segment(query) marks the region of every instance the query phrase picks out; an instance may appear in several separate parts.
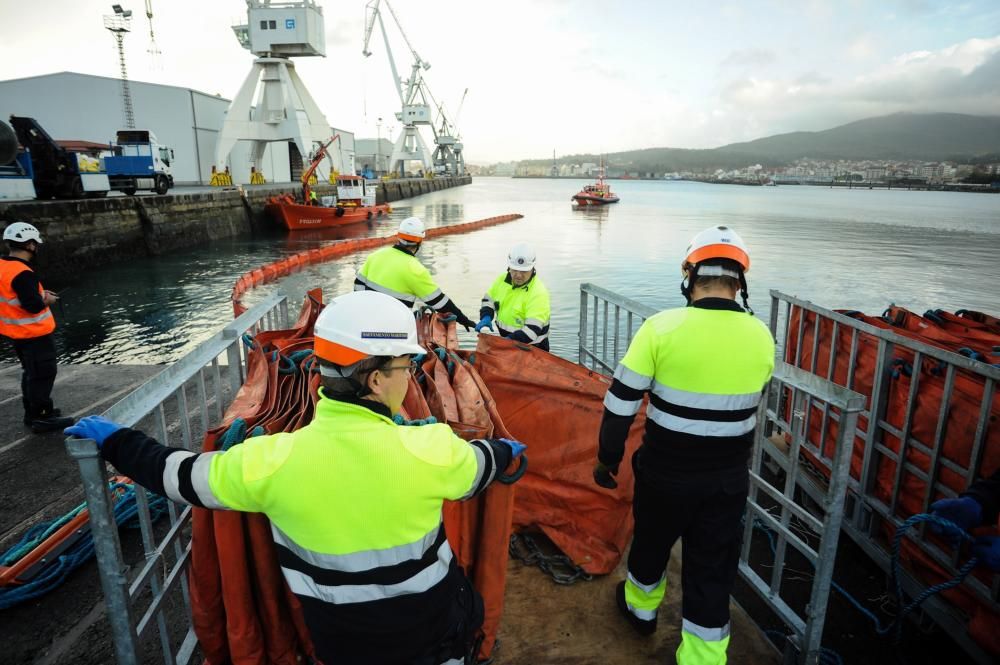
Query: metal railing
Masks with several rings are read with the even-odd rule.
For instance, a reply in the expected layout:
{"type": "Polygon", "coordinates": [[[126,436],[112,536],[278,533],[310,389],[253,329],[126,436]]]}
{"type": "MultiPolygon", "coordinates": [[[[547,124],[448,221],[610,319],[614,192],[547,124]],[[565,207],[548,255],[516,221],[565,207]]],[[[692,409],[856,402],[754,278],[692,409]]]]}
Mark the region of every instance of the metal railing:
{"type": "MultiPolygon", "coordinates": [[[[867,406],[859,415],[857,438],[850,447],[861,447],[860,473],[849,475],[845,519],[841,528],[887,573],[893,564],[885,532],[893,532],[910,516],[903,513],[903,499],[912,506],[915,488],[919,487],[918,504],[910,513],[928,512],[930,503],[941,497],[953,497],[983,473],[987,437],[995,417],[993,404],[1000,375],[999,368],[817,306],[793,296],[772,290],[770,327],[790,364],[864,394],[867,406]],[[974,432],[965,431],[966,440],[954,425],[955,406],[961,399],[966,412],[978,401],[974,432]],[[923,430],[932,432],[931,440],[920,440],[914,431],[918,417],[925,420],[923,430]],[[940,392],[940,404],[921,396],[921,390],[932,385],[940,392]],[[966,446],[969,451],[967,462],[955,458],[954,449],[966,446]],[[926,469],[914,462],[917,455],[926,461],[926,469]],[[951,477],[950,485],[942,479],[946,471],[951,477]]],[[[920,608],[978,663],[996,662],[967,632],[964,613],[939,595],[930,597],[920,608]]],[[[909,532],[905,539],[952,576],[957,575],[959,552],[924,537],[924,529],[909,532]]],[[[814,454],[827,445],[830,433],[824,407],[807,402],[804,412],[814,454]],[[819,428],[809,422],[817,416],[825,420],[819,428]]],[[[1000,613],[1000,575],[994,575],[988,584],[970,574],[962,585],[1000,613]]],[[[830,466],[827,459],[816,456],[820,461],[818,473],[801,481],[801,488],[815,499],[821,496],[830,466]]],[[[901,579],[903,591],[913,598],[928,585],[902,570],[901,579]]],[[[838,421],[835,413],[828,421],[838,421]]]]}
{"type": "Polygon", "coordinates": [[[744,521],[744,535],[739,564],[739,573],[793,632],[786,642],[786,658],[811,665],[821,663],[821,643],[838,546],[851,459],[850,441],[854,439],[858,414],[864,406],[863,396],[808,372],[778,361],[771,382],[758,410],[758,423],[750,467],[750,489],[744,521]],[[826,489],[817,499],[818,506],[803,507],[796,494],[803,476],[802,448],[810,446],[806,418],[807,404],[823,404],[825,417],[838,414],[837,443],[832,457],[825,457],[832,471],[826,489]],[[789,544],[815,569],[808,603],[801,614],[781,596],[789,544]],[[755,562],[770,569],[769,581],[758,573],[751,558],[755,529],[764,533],[772,554],[755,562]]]}
{"type": "Polygon", "coordinates": [[[580,285],[580,313],[578,363],[599,372],[611,374],[625,353],[635,333],[643,321],[656,313],[656,309],[608,290],[589,283],[580,285]]]}
{"type": "MultiPolygon", "coordinates": [[[[109,489],[109,475],[94,440],[67,438],[66,445],[70,455],[78,461],[90,516],[90,526],[118,665],[132,665],[151,661],[139,649],[155,624],[158,631],[163,663],[181,665],[190,662],[198,641],[190,622],[191,608],[186,574],[191,554],[190,530],[191,508],[166,501],[169,520],[165,533],[155,527],[150,511],[148,492],[136,484],[135,490],[141,536],[145,560],[138,572],[130,577],[131,568],[123,555],[109,489]],[[180,601],[186,625],[168,624],[165,611],[180,601]],[[139,606],[148,600],[144,609],[139,606]]],[[[179,437],[183,448],[194,451],[207,431],[221,424],[226,408],[246,379],[247,357],[242,335],[262,330],[288,328],[289,321],[286,297],[272,296],[227,325],[221,331],[111,407],[102,415],[119,423],[154,433],[159,441],[168,446],[179,437]],[[195,405],[192,409],[189,392],[194,394],[195,405]]]]}

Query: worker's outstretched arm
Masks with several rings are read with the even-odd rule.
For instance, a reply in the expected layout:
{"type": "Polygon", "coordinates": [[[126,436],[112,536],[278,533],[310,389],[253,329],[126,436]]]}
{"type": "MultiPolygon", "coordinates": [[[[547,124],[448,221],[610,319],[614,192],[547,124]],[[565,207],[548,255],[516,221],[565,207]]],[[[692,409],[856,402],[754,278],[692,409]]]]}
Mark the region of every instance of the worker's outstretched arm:
{"type": "Polygon", "coordinates": [[[612,384],[606,394],[604,401],[604,412],[600,429],[598,458],[601,464],[615,472],[624,455],[625,444],[629,429],[641,405],[645,393],[652,388],[655,367],[653,355],[652,332],[646,323],[642,325],[632,341],[626,354],[614,372],[612,384]]]}
{"type": "Polygon", "coordinates": [[[464,326],[467,330],[472,328],[477,324],[467,317],[458,307],[440,288],[433,279],[427,269],[418,261],[414,260],[410,264],[411,271],[409,276],[411,292],[428,306],[437,312],[445,315],[450,314],[455,316],[458,324],[464,326]]]}
{"type": "Polygon", "coordinates": [[[184,449],[165,446],[140,431],[124,427],[98,416],[88,416],[65,430],[65,434],[96,440],[104,459],[109,462],[121,473],[147,489],[178,502],[211,509],[231,509],[255,512],[262,509],[254,496],[252,484],[243,483],[244,453],[251,448],[244,443],[225,452],[195,453],[184,449]]]}

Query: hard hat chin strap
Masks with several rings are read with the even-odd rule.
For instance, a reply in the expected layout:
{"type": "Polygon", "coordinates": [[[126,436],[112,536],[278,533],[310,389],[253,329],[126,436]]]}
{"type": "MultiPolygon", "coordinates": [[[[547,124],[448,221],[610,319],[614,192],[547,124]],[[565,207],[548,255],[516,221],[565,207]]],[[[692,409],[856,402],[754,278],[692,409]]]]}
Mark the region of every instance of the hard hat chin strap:
{"type": "Polygon", "coordinates": [[[680,285],[680,290],[689,306],[692,301],[693,286],[699,276],[699,271],[703,277],[714,276],[727,276],[736,278],[740,286],[740,293],[744,308],[750,315],[754,314],[749,302],[748,286],[743,270],[736,271],[728,270],[720,266],[703,266],[697,263],[688,268],[680,285]]]}
{"type": "MultiPolygon", "coordinates": [[[[363,384],[359,379],[356,370],[361,363],[369,358],[363,360],[348,366],[340,366],[332,364],[321,364],[320,369],[321,376],[338,379],[346,381],[353,391],[353,396],[357,398],[361,398],[371,394],[371,390],[367,385],[367,380],[363,384]]],[[[373,368],[369,371],[364,373],[366,375],[378,368],[373,368]]]]}

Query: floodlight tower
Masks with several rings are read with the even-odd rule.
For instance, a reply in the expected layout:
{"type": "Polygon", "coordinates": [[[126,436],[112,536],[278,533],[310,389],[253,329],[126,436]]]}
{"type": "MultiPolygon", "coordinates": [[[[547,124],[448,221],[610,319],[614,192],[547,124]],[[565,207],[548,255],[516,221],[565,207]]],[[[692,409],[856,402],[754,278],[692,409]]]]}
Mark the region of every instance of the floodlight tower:
{"type": "Polygon", "coordinates": [[[131,29],[132,10],[124,10],[120,4],[114,4],[112,7],[114,14],[110,15],[104,15],[104,25],[113,35],[116,41],[119,58],[125,127],[129,129],[135,128],[134,112],[127,73],[125,54],[123,41],[125,36],[131,29]]]}
{"type": "MultiPolygon", "coordinates": [[[[328,139],[332,133],[332,129],[295,70],[291,57],[325,56],[324,13],[314,0],[281,1],[277,0],[246,0],[248,11],[248,24],[233,26],[234,33],[242,46],[257,56],[251,70],[229,108],[217,142],[215,160],[218,171],[224,171],[229,156],[236,143],[241,140],[252,141],[251,164],[259,174],[260,162],[268,142],[293,141],[304,161],[308,160],[314,145],[328,139]]],[[[344,170],[344,164],[334,164],[335,169],[344,170]]]]}
{"type": "Polygon", "coordinates": [[[390,3],[386,0],[370,0],[366,6],[366,20],[363,51],[363,55],[370,56],[369,44],[376,20],[380,27],[394,81],[401,103],[401,111],[394,116],[403,123],[402,131],[395,144],[390,161],[390,171],[404,176],[406,162],[419,160],[422,164],[425,173],[430,172],[432,167],[431,155],[417,127],[421,125],[432,125],[430,106],[425,95],[425,86],[420,72],[430,69],[430,63],[422,60],[410,43],[390,3]],[[383,2],[413,57],[413,62],[409,79],[400,79],[380,10],[383,2]]]}

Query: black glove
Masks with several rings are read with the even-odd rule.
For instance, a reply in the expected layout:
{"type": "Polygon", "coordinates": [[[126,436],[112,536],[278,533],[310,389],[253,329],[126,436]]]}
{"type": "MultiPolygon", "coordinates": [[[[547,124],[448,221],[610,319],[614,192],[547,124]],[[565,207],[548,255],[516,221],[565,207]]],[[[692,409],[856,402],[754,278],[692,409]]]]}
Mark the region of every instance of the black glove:
{"type": "Polygon", "coordinates": [[[463,314],[458,315],[457,323],[465,328],[466,331],[470,331],[474,329],[477,324],[475,321],[473,321],[463,314]]]}
{"type": "Polygon", "coordinates": [[[618,463],[610,467],[599,461],[595,466],[593,472],[594,480],[596,484],[607,489],[613,489],[617,488],[618,484],[614,477],[619,471],[618,463]]]}

